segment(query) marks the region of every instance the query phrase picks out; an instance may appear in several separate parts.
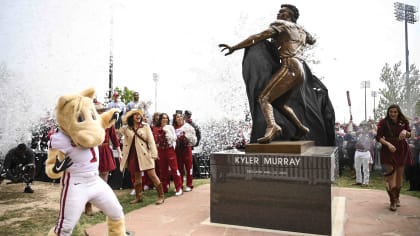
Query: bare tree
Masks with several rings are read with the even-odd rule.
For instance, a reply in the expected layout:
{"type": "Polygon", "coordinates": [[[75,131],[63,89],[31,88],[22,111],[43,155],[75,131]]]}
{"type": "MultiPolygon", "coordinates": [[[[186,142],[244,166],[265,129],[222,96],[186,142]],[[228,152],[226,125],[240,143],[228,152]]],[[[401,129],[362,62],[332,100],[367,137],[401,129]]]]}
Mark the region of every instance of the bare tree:
{"type": "Polygon", "coordinates": [[[411,117],[420,115],[416,113],[416,105],[420,100],[420,82],[419,71],[413,63],[410,68],[408,84],[406,84],[405,73],[402,72],[401,67],[401,61],[391,67],[387,62],[382,70],[379,80],[384,83],[385,87],[379,90],[380,97],[378,105],[375,116],[377,117],[381,117],[385,116],[386,108],[391,104],[399,104],[404,113],[405,114],[411,117]]]}

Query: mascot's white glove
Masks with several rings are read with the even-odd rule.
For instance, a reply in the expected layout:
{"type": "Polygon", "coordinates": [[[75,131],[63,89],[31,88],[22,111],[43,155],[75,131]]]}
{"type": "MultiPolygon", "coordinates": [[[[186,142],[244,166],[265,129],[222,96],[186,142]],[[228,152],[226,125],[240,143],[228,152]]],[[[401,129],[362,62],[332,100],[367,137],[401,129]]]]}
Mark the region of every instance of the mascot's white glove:
{"type": "Polygon", "coordinates": [[[56,174],[62,171],[63,171],[72,165],[73,165],[73,163],[70,157],[66,157],[63,161],[59,161],[58,157],[57,156],[55,164],[52,170],[56,174]]]}

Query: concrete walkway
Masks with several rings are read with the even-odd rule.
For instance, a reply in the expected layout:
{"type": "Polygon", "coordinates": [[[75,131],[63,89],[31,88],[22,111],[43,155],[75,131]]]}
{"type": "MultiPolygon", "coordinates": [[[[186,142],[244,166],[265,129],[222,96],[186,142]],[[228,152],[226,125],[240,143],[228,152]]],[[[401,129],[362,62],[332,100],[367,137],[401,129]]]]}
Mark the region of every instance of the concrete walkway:
{"type": "MultiPolygon", "coordinates": [[[[166,199],[164,204],[159,206],[151,205],[126,214],[126,228],[136,236],[211,236],[215,235],[234,236],[261,236],[312,235],[299,233],[217,224],[209,223],[210,209],[210,183],[195,188],[192,192],[185,193],[179,197],[173,197],[166,199]]],[[[386,235],[395,236],[420,236],[420,199],[405,195],[400,195],[401,205],[395,213],[388,210],[388,198],[386,192],[378,190],[332,187],[332,217],[333,225],[332,229],[333,235],[360,236],[386,235]]],[[[101,223],[86,229],[87,236],[106,236],[106,223],[101,223]]]]}

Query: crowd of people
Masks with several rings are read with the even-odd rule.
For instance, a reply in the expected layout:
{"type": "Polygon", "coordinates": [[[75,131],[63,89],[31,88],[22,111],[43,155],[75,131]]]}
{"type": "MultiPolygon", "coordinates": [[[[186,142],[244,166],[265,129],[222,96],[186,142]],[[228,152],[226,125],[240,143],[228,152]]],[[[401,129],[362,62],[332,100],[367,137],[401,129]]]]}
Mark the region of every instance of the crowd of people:
{"type": "MultiPolygon", "coordinates": [[[[176,110],[172,117],[163,112],[156,112],[151,116],[148,110],[150,104],[140,100],[138,91],[133,93],[133,100],[125,104],[119,99],[119,95],[116,91],[113,95],[112,101],[108,104],[107,109],[114,108],[119,108],[121,111],[121,116],[115,126],[119,139],[112,141],[112,145],[117,148],[120,164],[120,171],[124,173],[128,172],[130,177],[133,188],[132,194],[135,198],[131,203],[135,204],[143,201],[143,191],[150,189],[156,189],[158,196],[157,204],[162,204],[164,201],[164,193],[168,193],[171,181],[173,181],[176,196],[180,196],[185,192],[189,192],[193,190],[193,162],[192,151],[194,147],[198,145],[201,138],[201,133],[200,128],[191,120],[192,112],[187,110],[186,111],[176,110]]],[[[107,161],[100,160],[100,167],[104,173],[108,173],[116,169],[115,164],[110,161],[112,157],[107,161]]],[[[103,144],[109,147],[109,142],[103,144]]]]}
{"type": "MultiPolygon", "coordinates": [[[[104,142],[98,147],[100,162],[98,173],[106,183],[110,174],[117,169],[116,157],[120,164],[120,171],[130,175],[135,197],[132,203],[142,202],[143,197],[142,192],[148,189],[156,188],[159,198],[157,204],[163,204],[163,196],[169,189],[170,182],[175,183],[176,197],[193,190],[193,166],[192,151],[194,147],[198,146],[201,139],[201,132],[199,127],[192,119],[192,112],[188,110],[176,110],[172,118],[166,113],[155,112],[151,120],[148,109],[151,103],[140,101],[138,92],[133,92],[133,100],[124,105],[116,91],[107,105],[101,103],[94,99],[95,107],[99,114],[110,108],[118,108],[122,111],[120,118],[115,125],[105,130],[104,142]],[[113,151],[116,150],[116,156],[113,151]]],[[[2,164],[1,180],[8,179],[13,183],[24,182],[28,185],[24,188],[24,193],[34,193],[31,184],[35,176],[35,150],[41,151],[47,149],[46,142],[56,127],[47,123],[34,133],[32,142],[29,147],[23,143],[9,150],[2,164]]],[[[92,211],[92,206],[87,203],[85,212],[89,215],[92,211]]]]}
{"type": "MultiPolygon", "coordinates": [[[[170,158],[162,166],[168,166],[162,171],[170,176],[159,180],[165,180],[167,187],[163,188],[164,192],[168,191],[169,180],[174,181],[172,170],[178,169],[174,176],[182,176],[183,192],[187,192],[193,189],[193,176],[204,177],[210,177],[210,156],[212,152],[235,148],[244,148],[249,139],[249,134],[251,127],[250,118],[243,121],[235,121],[227,119],[203,121],[200,127],[192,120],[192,112],[188,110],[176,110],[172,117],[156,112],[150,117],[148,110],[150,103],[139,100],[139,92],[134,92],[133,100],[125,104],[120,100],[120,95],[116,91],[108,104],[101,103],[94,99],[95,108],[99,114],[113,107],[118,107],[122,112],[119,120],[113,127],[106,129],[103,145],[97,146],[100,158],[99,174],[107,183],[113,183],[114,178],[118,178],[116,160],[121,162],[123,158],[124,137],[119,130],[127,124],[123,124],[124,119],[131,115],[130,111],[139,110],[143,112],[142,123],[148,124],[152,131],[156,144],[165,143],[162,126],[162,118],[168,118],[168,128],[173,126],[177,137],[172,145],[176,158],[176,168],[169,169],[174,165],[175,161],[170,158]],[[191,135],[192,131],[191,127],[195,130],[195,136],[191,135]],[[202,133],[206,133],[206,137],[202,140],[202,133]]],[[[47,154],[49,137],[57,131],[57,125],[53,117],[49,115],[40,119],[40,124],[34,124],[32,131],[32,141],[26,145],[22,143],[21,148],[25,145],[27,154],[23,158],[15,151],[18,147],[12,148],[5,156],[7,160],[0,162],[2,171],[1,180],[8,179],[12,181],[11,183],[24,182],[24,176],[29,187],[25,188],[25,192],[33,192],[31,185],[33,180],[52,181],[45,174],[43,167],[47,154]]],[[[145,171],[141,171],[141,192],[157,187],[145,171]]],[[[130,180],[121,187],[134,187],[130,195],[136,195],[136,181],[135,174],[131,175],[128,166],[123,171],[124,176],[131,176],[130,180]]],[[[158,178],[160,175],[160,159],[156,159],[154,169],[158,178]]],[[[86,214],[92,213],[92,206],[87,203],[86,208],[86,214]]],[[[165,144],[157,149],[162,153],[169,152],[163,148],[165,144]]],[[[177,193],[181,195],[179,182],[175,182],[178,187],[177,193]]]]}

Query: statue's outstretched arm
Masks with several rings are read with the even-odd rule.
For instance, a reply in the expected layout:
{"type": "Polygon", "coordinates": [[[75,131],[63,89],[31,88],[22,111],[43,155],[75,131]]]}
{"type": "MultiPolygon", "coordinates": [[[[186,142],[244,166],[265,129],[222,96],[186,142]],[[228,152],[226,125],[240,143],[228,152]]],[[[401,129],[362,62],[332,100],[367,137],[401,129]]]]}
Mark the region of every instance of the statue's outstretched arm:
{"type": "Polygon", "coordinates": [[[249,36],[248,38],[236,45],[232,47],[226,44],[218,44],[220,45],[218,46],[222,48],[221,52],[225,51],[227,48],[228,52],[224,55],[226,56],[231,54],[235,51],[239,49],[246,48],[251,46],[260,41],[273,37],[277,32],[271,28],[268,29],[263,31],[263,32],[253,35],[249,36]]]}

